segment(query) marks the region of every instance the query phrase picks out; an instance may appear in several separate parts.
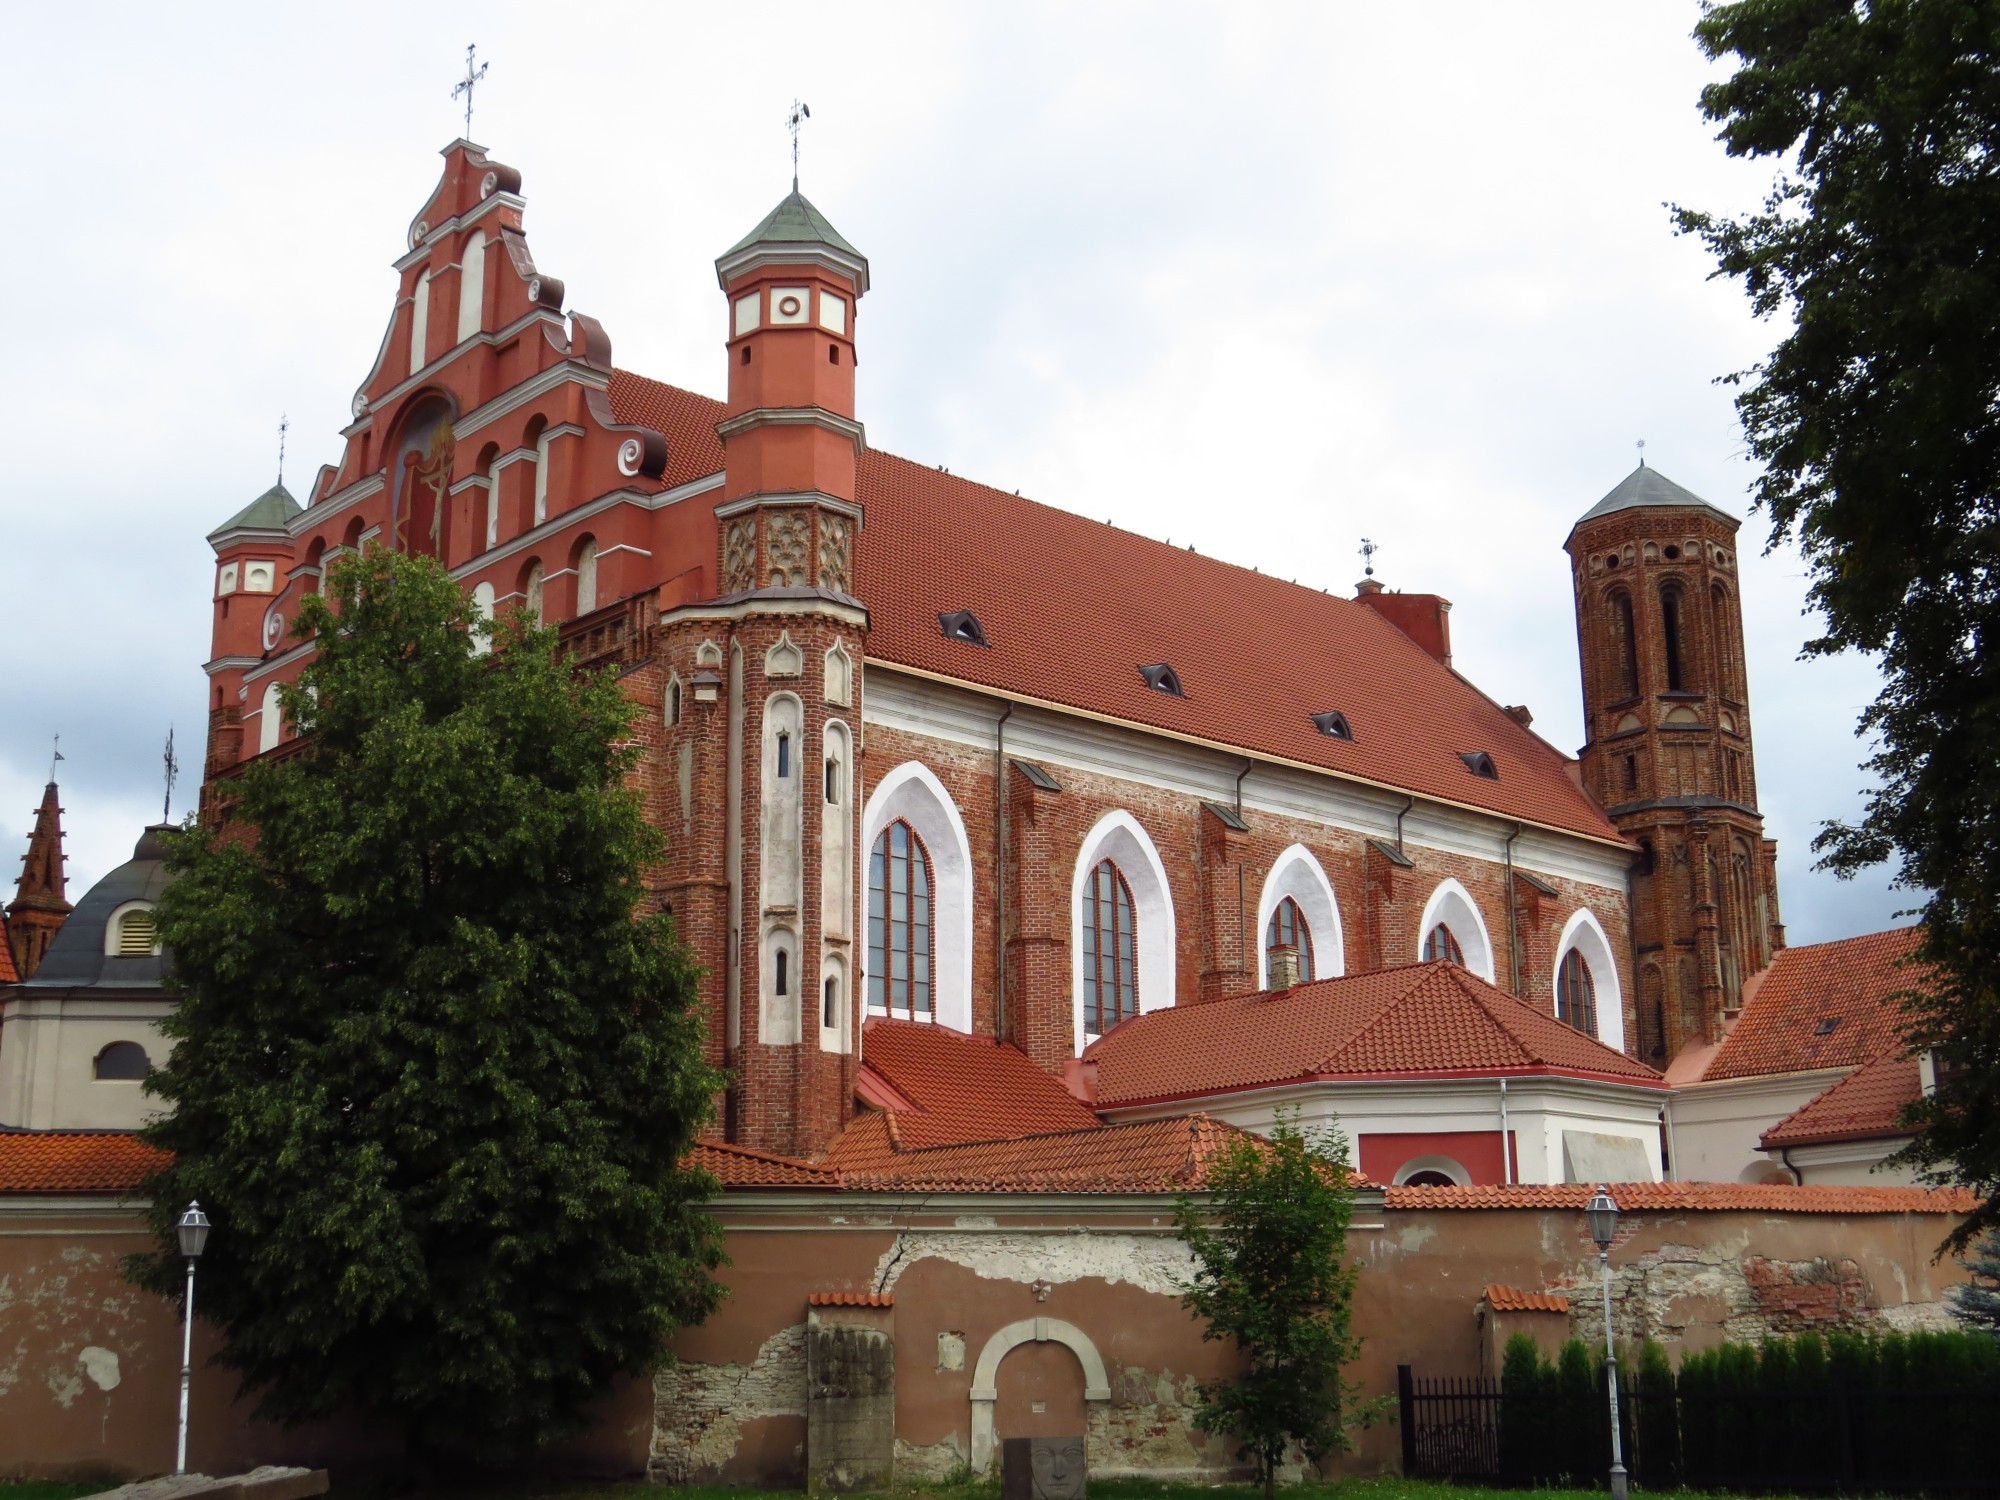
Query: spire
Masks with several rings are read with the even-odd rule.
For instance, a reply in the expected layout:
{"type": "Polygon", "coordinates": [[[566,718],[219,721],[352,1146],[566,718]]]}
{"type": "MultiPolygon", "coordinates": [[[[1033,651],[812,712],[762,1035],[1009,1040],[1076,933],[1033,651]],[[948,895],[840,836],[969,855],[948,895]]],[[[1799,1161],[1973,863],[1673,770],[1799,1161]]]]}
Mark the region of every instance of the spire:
{"type": "Polygon", "coordinates": [[[46,785],[23,865],[15,899],[8,908],[8,929],[22,979],[30,978],[72,909],[66,898],[62,826],[57,784],[52,780],[46,785]]]}

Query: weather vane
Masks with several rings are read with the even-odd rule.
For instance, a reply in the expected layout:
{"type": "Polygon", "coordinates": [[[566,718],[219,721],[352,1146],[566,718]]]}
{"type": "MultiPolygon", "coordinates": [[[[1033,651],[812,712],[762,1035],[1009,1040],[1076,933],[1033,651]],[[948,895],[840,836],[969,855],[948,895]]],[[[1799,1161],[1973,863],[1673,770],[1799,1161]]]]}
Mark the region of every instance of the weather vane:
{"type": "Polygon", "coordinates": [[[1361,541],[1359,553],[1364,559],[1364,577],[1373,577],[1372,557],[1380,550],[1378,545],[1364,536],[1361,541]]]}
{"type": "Polygon", "coordinates": [[[1643,468],[1645,464],[1644,450],[1647,442],[1642,438],[1636,441],[1639,458],[1639,466],[1643,468]]]}
{"type": "Polygon", "coordinates": [[[793,191],[797,193],[799,182],[799,139],[803,121],[810,118],[810,109],[805,103],[795,100],[787,116],[787,123],[791,136],[793,171],[793,191]]]}
{"type": "Polygon", "coordinates": [[[60,734],[55,734],[52,749],[52,760],[48,779],[51,784],[56,780],[55,765],[65,759],[60,752],[59,746],[60,740],[60,734]]]}
{"type": "Polygon", "coordinates": [[[288,414],[281,412],[281,419],[279,433],[277,476],[278,485],[282,488],[286,441],[286,437],[288,430],[288,414]]]}
{"type": "Polygon", "coordinates": [[[474,68],[475,45],[469,45],[467,49],[466,77],[457,83],[453,90],[454,99],[462,94],[465,99],[465,137],[470,140],[473,106],[473,95],[476,84],[484,78],[489,64],[481,63],[474,68]]]}
{"type": "Polygon", "coordinates": [[[178,764],[175,753],[173,730],[171,726],[166,740],[163,758],[165,789],[162,823],[170,821],[171,796],[177,778],[178,764]]]}

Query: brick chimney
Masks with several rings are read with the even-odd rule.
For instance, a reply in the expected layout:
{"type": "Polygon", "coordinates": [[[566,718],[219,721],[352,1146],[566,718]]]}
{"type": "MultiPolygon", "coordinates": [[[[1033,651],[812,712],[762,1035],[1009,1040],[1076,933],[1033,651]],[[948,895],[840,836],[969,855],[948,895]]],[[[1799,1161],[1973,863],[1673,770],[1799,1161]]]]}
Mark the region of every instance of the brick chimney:
{"type": "Polygon", "coordinates": [[[1270,949],[1268,953],[1271,992],[1284,992],[1300,983],[1301,967],[1300,954],[1296,947],[1283,946],[1270,949]]]}
{"type": "Polygon", "coordinates": [[[1356,600],[1385,618],[1447,668],[1451,665],[1449,630],[1450,602],[1438,595],[1387,591],[1379,581],[1369,577],[1357,585],[1356,600]]]}

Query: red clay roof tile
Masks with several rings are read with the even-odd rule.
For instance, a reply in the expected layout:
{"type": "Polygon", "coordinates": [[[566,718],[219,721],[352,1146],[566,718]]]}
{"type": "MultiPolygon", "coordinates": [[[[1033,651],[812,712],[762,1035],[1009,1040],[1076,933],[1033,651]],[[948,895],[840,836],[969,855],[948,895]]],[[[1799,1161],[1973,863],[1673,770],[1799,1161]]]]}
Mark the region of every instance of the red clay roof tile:
{"type": "Polygon", "coordinates": [[[863,1067],[889,1087],[864,1088],[875,1104],[892,1104],[899,1099],[914,1107],[893,1109],[899,1140],[904,1149],[1096,1128],[1101,1124],[1094,1112],[1014,1046],[990,1038],[970,1036],[936,1025],[874,1017],[865,1024],[862,1047],[863,1067]]]}
{"type": "Polygon", "coordinates": [[[704,1141],[696,1144],[687,1158],[687,1164],[711,1172],[724,1187],[784,1187],[835,1188],[839,1186],[839,1174],[813,1164],[721,1142],[704,1141]]]}
{"type": "Polygon", "coordinates": [[[894,1306],[894,1294],[859,1293],[836,1291],[810,1293],[807,1305],[814,1307],[854,1307],[887,1308],[894,1306]]]}
{"type": "Polygon", "coordinates": [[[1570,1305],[1567,1297],[1537,1292],[1529,1292],[1508,1286],[1490,1285],[1484,1289],[1483,1297],[1489,1309],[1495,1312],[1534,1312],[1567,1313],[1570,1305]]]}
{"type": "MultiPolygon", "coordinates": [[[[1812,1214],[1968,1214],[1982,1202],[1978,1195],[1964,1188],[1857,1187],[1670,1182],[1612,1184],[1609,1190],[1623,1212],[1737,1211],[1812,1214]]],[[[1386,1188],[1385,1205],[1391,1209],[1425,1210],[1562,1209],[1581,1213],[1596,1187],[1586,1184],[1386,1188]]]]}
{"type": "Polygon", "coordinates": [[[11,946],[11,938],[5,913],[0,911],[0,984],[16,984],[22,981],[11,946]]]}
{"type": "MultiPolygon", "coordinates": [[[[1368,607],[1112,527],[871,449],[858,462],[858,492],[867,517],[856,560],[857,593],[871,603],[870,659],[1197,740],[1220,744],[1605,840],[1620,838],[1602,811],[1569,776],[1570,761],[1368,607]],[[986,648],[945,638],[938,616],[970,609],[985,628],[986,648]],[[1163,661],[1175,668],[1184,698],[1147,687],[1138,668],[1163,661]],[[1309,716],[1332,708],[1345,713],[1353,740],[1321,735],[1309,716]],[[1499,780],[1473,776],[1460,754],[1489,752],[1499,780]]],[[[669,443],[668,486],[721,470],[722,452],[713,430],[723,403],[619,370],[608,391],[615,416],[661,429],[669,443]]]]}
{"type": "Polygon", "coordinates": [[[144,1144],[133,1133],[102,1131],[24,1131],[0,1130],[0,1194],[57,1193],[130,1193],[169,1160],[165,1155],[144,1144]]]}
{"type": "Polygon", "coordinates": [[[1238,1129],[1197,1116],[1015,1139],[954,1145],[891,1154],[842,1173],[849,1189],[980,1192],[1174,1192],[1199,1187],[1220,1151],[1245,1134],[1238,1129]]]}
{"type": "Polygon", "coordinates": [[[1901,1111],[1921,1095],[1918,1060],[1892,1050],[1850,1073],[1764,1133],[1761,1143],[1765,1149],[1812,1144],[1907,1136],[1913,1132],[1900,1122],[1901,1111]]]}
{"type": "Polygon", "coordinates": [[[1756,990],[1702,1077],[1704,1081],[1859,1065],[1889,1049],[1900,1038],[1902,1017],[1894,995],[1921,983],[1921,970],[1899,966],[1922,934],[1915,926],[1843,940],[1780,950],[1758,981],[1756,990]],[[1820,1029],[1830,1018],[1837,1023],[1823,1033],[1820,1029]]]}
{"type": "Polygon", "coordinates": [[[1437,961],[1306,984],[1278,994],[1266,993],[1156,1011],[1125,1022],[1087,1049],[1086,1058],[1096,1064],[1096,1105],[1101,1109],[1158,1100],[1199,1097],[1316,1078],[1362,1078],[1385,1075],[1573,1074],[1659,1088],[1660,1074],[1453,965],[1437,961]]]}

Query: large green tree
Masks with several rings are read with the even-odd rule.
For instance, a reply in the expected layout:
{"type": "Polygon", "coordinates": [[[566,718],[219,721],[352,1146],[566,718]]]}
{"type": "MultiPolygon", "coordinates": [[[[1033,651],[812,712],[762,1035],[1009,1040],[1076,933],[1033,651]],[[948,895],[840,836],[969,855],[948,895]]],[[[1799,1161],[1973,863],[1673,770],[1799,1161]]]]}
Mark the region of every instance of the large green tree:
{"type": "Polygon", "coordinates": [[[317,649],[283,704],[300,737],[294,753],[255,760],[220,792],[235,799],[227,832],[193,828],[175,837],[159,919],[179,1006],[166,1026],[175,1049],[149,1084],[171,1111],[146,1133],[174,1159],[150,1187],[157,1252],[134,1260],[133,1275],[164,1294],[180,1288],[170,1223],[191,1198],[214,1219],[197,1306],[227,1334],[224,1355],[266,1416],[291,1422],[349,1410],[401,1429],[418,1451],[522,1452],[575,1429],[587,1404],[616,1374],[654,1369],[670,1333],[714,1307],[720,1232],[702,1207],[716,1183],[682,1164],[719,1082],[703,1060],[694,971],[666,916],[635,916],[656,843],[625,783],[631,709],[609,677],[577,673],[549,633],[518,618],[499,627],[493,653],[459,586],[437,563],[374,550],[333,569],[329,598],[307,597],[295,632],[317,649]]]}
{"type": "Polygon", "coordinates": [[[1245,1135],[1230,1145],[1208,1169],[1205,1203],[1183,1195],[1175,1219],[1196,1266],[1183,1290],[1182,1303],[1206,1322],[1203,1339],[1231,1341],[1244,1359],[1238,1375],[1202,1387],[1194,1421],[1201,1430],[1228,1433],[1239,1440],[1238,1456],[1254,1460],[1269,1500],[1278,1467],[1294,1445],[1313,1461],[1347,1448],[1349,1420],[1370,1418],[1374,1405],[1354,1402],[1355,1386],[1343,1374],[1361,1346],[1350,1325],[1355,1272],[1345,1255],[1345,1237],[1354,1206],[1345,1139],[1334,1131],[1303,1131],[1294,1119],[1281,1115],[1268,1141],[1245,1135]]]}
{"type": "Polygon", "coordinates": [[[1915,1108],[1922,1131],[1905,1156],[1937,1180],[1967,1183],[1988,1201],[1948,1242],[1962,1247],[2000,1214],[2000,786],[2000,7],[1991,0],[1741,0],[1707,5],[1694,35],[1711,58],[1734,58],[1734,75],[1703,90],[1702,107],[1730,154],[1783,163],[1762,211],[1731,219],[1680,209],[1677,222],[1708,242],[1723,274],[1741,280],[1757,313],[1788,326],[1767,360],[1739,377],[1738,411],[1761,474],[1757,496],[1779,538],[1797,538],[1826,627],[1808,653],[1860,650],[1880,659],[1886,687],[1861,718],[1878,780],[1857,823],[1829,823],[1816,842],[1824,864],[1844,874],[1891,862],[1898,884],[1923,894],[1925,978],[1910,972],[1910,1040],[1941,1052],[1940,1088],[1915,1108]]]}

